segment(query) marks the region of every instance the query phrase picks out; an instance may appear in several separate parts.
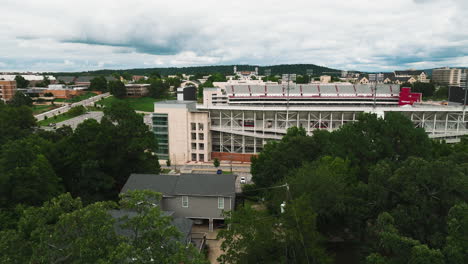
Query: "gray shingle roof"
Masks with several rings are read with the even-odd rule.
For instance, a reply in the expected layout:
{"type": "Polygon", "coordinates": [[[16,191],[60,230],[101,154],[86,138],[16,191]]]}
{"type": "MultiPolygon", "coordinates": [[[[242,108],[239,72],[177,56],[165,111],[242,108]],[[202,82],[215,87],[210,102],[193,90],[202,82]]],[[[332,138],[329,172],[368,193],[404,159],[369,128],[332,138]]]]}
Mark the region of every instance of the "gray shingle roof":
{"type": "Polygon", "coordinates": [[[178,177],[174,175],[167,175],[145,174],[131,174],[123,188],[122,188],[121,192],[125,192],[129,190],[150,190],[161,193],[167,195],[172,195],[177,181],[178,177]]]}
{"type": "Polygon", "coordinates": [[[235,195],[235,183],[236,175],[198,174],[165,175],[145,174],[131,174],[121,191],[121,192],[125,192],[129,190],[150,190],[162,193],[164,195],[182,195],[205,196],[223,196],[230,197],[235,195]]]}
{"type": "Polygon", "coordinates": [[[174,194],[179,195],[188,195],[211,196],[218,196],[222,195],[227,196],[234,196],[235,190],[235,181],[236,177],[235,175],[211,174],[181,174],[179,180],[176,185],[174,190],[174,194]]]}

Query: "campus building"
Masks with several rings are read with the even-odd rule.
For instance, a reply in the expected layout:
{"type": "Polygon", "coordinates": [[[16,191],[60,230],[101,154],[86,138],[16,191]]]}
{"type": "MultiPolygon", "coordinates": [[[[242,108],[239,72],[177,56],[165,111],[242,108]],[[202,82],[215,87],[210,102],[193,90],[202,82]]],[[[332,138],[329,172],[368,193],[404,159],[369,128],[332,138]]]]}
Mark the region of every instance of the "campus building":
{"type": "Polygon", "coordinates": [[[214,159],[248,162],[252,156],[262,151],[266,143],[271,140],[279,140],[285,135],[288,128],[295,126],[304,128],[310,136],[318,129],[332,131],[337,129],[347,123],[356,121],[361,112],[374,113],[383,118],[387,112],[400,112],[413,121],[415,127],[424,128],[431,138],[445,139],[449,142],[457,142],[460,136],[468,134],[466,116],[463,106],[426,105],[421,103],[421,94],[411,92],[409,88],[402,88],[398,85],[382,84],[363,84],[335,83],[333,84],[314,84],[298,85],[294,84],[254,85],[245,84],[227,85],[222,88],[204,88],[204,102],[200,104],[194,101],[169,101],[156,103],[153,116],[153,130],[158,139],[159,149],[158,154],[162,160],[170,158],[172,163],[181,164],[188,162],[208,162],[214,159]]]}
{"type": "Polygon", "coordinates": [[[0,80],[0,100],[7,101],[8,101],[12,99],[16,91],[16,81],[13,80],[13,81],[0,80]]]}
{"type": "Polygon", "coordinates": [[[444,67],[446,68],[433,69],[432,72],[432,80],[436,83],[451,86],[460,86],[460,85],[462,74],[465,70],[454,68],[444,67]]]}

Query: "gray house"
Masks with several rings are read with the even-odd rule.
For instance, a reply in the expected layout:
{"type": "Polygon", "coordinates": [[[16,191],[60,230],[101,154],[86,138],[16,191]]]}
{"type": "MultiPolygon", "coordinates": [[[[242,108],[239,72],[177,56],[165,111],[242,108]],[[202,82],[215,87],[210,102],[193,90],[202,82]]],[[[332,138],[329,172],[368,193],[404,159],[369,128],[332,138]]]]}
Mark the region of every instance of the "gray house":
{"type": "Polygon", "coordinates": [[[129,190],[150,190],[162,193],[163,197],[161,201],[161,209],[165,211],[174,211],[173,218],[182,217],[192,219],[197,219],[208,220],[210,231],[213,230],[213,221],[224,222],[223,211],[229,211],[234,209],[235,197],[235,175],[198,174],[165,175],[145,174],[132,174],[120,192],[125,192],[129,190]]]}

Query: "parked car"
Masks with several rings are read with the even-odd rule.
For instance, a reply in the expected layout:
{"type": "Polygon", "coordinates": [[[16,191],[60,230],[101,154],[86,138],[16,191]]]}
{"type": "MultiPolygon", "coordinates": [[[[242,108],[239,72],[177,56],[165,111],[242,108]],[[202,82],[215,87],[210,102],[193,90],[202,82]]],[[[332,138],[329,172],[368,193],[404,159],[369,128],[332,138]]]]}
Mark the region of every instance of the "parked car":
{"type": "Polygon", "coordinates": [[[240,183],[243,184],[247,183],[246,182],[246,178],[245,177],[241,177],[240,179],[240,183]]]}

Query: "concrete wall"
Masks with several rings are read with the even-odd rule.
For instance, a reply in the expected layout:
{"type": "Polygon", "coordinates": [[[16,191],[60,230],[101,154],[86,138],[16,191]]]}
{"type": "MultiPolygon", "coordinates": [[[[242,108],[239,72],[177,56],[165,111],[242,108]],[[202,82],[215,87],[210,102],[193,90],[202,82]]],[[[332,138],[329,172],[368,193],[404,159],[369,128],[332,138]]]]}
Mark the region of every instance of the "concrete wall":
{"type": "MultiPolygon", "coordinates": [[[[213,197],[191,196],[188,197],[188,208],[182,207],[182,196],[177,196],[173,197],[167,197],[163,198],[162,205],[163,210],[168,211],[174,211],[174,217],[201,218],[211,218],[224,219],[224,216],[222,215],[223,209],[218,209],[218,197],[213,197]]],[[[231,211],[234,206],[234,198],[228,197],[224,197],[224,211],[231,211]]]]}
{"type": "Polygon", "coordinates": [[[179,165],[192,161],[192,154],[195,154],[195,162],[207,162],[210,160],[211,144],[210,139],[211,141],[210,129],[208,119],[208,112],[199,112],[193,111],[196,103],[180,103],[174,102],[173,104],[169,103],[162,104],[160,103],[155,104],[155,113],[166,114],[168,115],[168,127],[169,149],[169,158],[171,159],[171,163],[179,165]],[[192,130],[192,123],[196,124],[195,130],[192,130]],[[202,123],[203,130],[198,129],[202,123]],[[192,143],[196,145],[192,150],[192,143]],[[200,134],[203,134],[203,139],[201,139],[200,134]],[[203,144],[203,149],[201,149],[200,144],[203,144]],[[194,134],[194,139],[192,139],[192,134],[194,134]]]}

